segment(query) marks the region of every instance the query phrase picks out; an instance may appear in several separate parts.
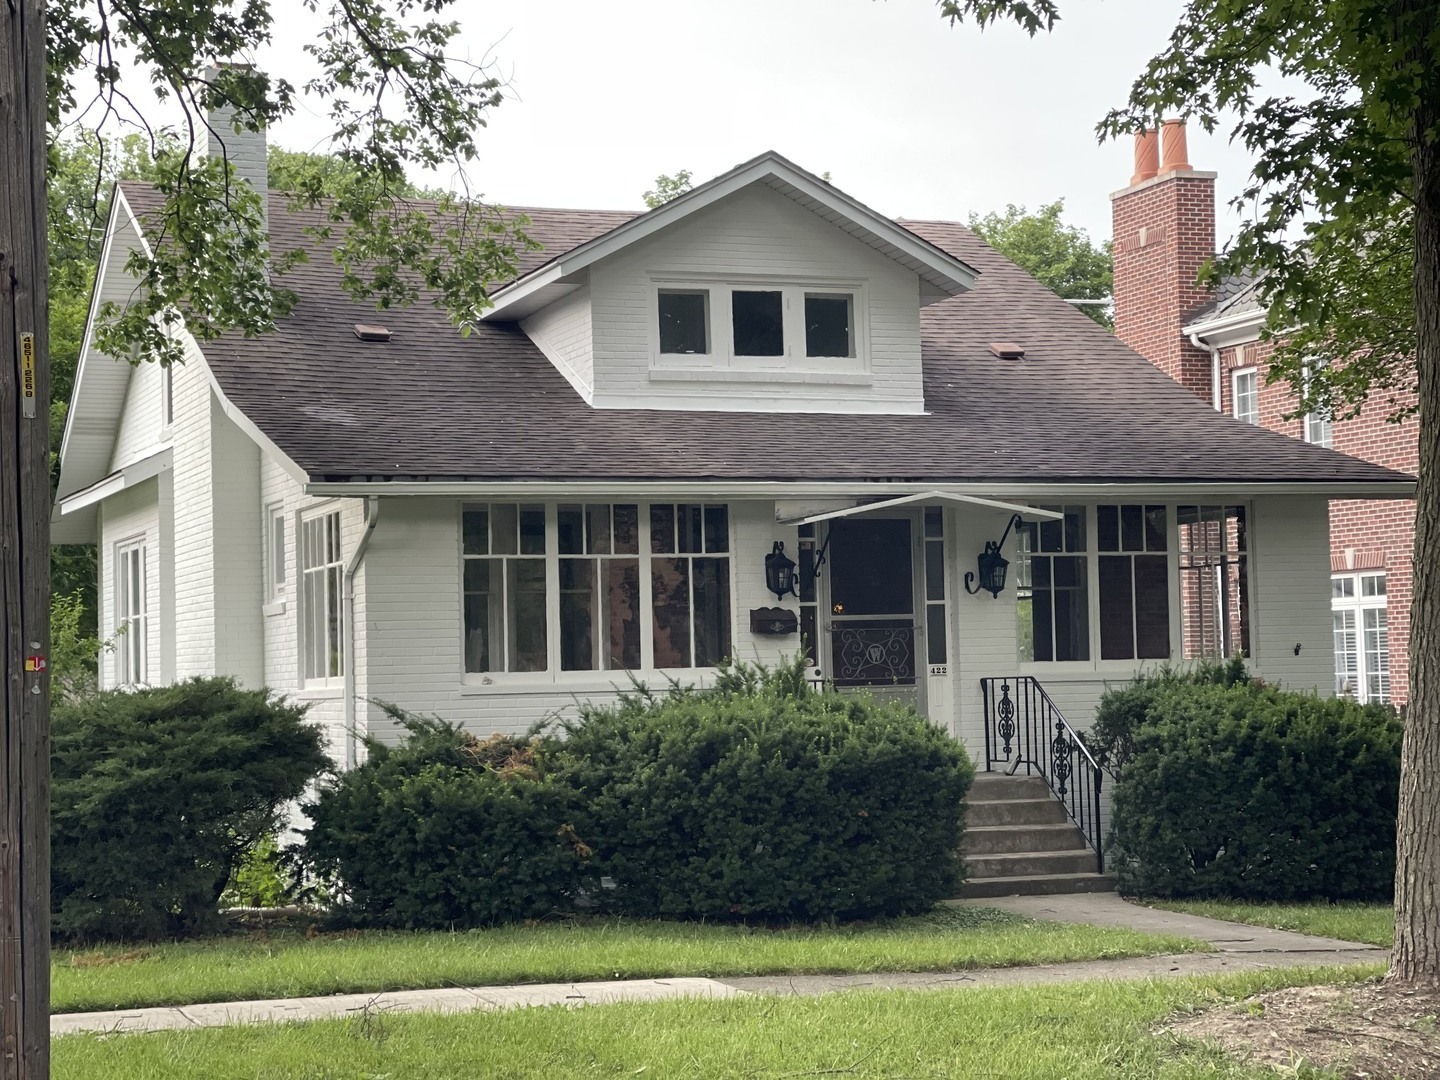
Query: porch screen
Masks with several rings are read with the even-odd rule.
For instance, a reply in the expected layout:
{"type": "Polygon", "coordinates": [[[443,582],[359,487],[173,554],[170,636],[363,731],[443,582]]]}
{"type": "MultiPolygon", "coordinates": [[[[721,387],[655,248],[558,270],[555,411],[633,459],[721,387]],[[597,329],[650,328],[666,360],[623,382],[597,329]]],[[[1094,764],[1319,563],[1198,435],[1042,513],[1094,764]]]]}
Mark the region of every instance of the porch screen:
{"type": "Polygon", "coordinates": [[[544,507],[507,504],[492,505],[465,509],[462,521],[465,671],[470,672],[535,672],[547,670],[546,533],[544,507]]]}
{"type": "Polygon", "coordinates": [[[1016,569],[1018,634],[1021,660],[1041,661],[1082,661],[1090,659],[1087,547],[1087,511],[1085,507],[1063,507],[1064,520],[1028,521],[1018,531],[1018,556],[1016,569]]]}
{"type": "Polygon", "coordinates": [[[1180,592],[1183,656],[1187,659],[1199,657],[1224,658],[1250,655],[1250,636],[1247,527],[1245,506],[1181,506],[1176,508],[1179,543],[1180,592]]]}
{"type": "Polygon", "coordinates": [[[731,652],[730,571],[728,507],[721,505],[679,504],[656,504],[649,507],[654,667],[714,667],[731,652]]]}
{"type": "Polygon", "coordinates": [[[1096,507],[1096,527],[1098,559],[1100,654],[1102,660],[1163,659],[1170,657],[1170,617],[1168,571],[1168,510],[1165,506],[1129,504],[1120,506],[1104,505],[1096,507]]]}

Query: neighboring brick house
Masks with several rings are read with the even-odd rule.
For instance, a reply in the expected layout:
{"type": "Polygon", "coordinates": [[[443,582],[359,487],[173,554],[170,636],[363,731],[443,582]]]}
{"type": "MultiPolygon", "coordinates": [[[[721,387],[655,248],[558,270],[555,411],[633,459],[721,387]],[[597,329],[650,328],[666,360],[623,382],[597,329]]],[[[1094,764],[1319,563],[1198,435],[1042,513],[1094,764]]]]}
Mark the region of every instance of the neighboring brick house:
{"type": "MultiPolygon", "coordinates": [[[[1254,279],[1228,279],[1212,290],[1196,284],[1198,271],[1216,249],[1214,173],[1195,170],[1189,165],[1183,124],[1176,122],[1136,137],[1135,172],[1128,187],[1113,194],[1115,323],[1118,337],[1217,410],[1241,420],[1413,475],[1418,467],[1418,422],[1389,423],[1394,406],[1388,398],[1366,406],[1356,417],[1332,421],[1318,415],[1296,416],[1296,394],[1285,381],[1266,384],[1273,343],[1260,340],[1266,317],[1254,279]]],[[[1329,508],[1336,693],[1400,704],[1406,700],[1415,508],[1413,501],[1334,500],[1329,508]]]]}

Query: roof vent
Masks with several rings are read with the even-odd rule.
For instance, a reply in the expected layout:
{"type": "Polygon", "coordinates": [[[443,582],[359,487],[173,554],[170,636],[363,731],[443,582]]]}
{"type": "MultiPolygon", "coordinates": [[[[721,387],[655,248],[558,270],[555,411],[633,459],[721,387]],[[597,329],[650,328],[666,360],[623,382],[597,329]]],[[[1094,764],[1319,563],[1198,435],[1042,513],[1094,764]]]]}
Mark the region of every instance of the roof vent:
{"type": "Polygon", "coordinates": [[[359,340],[367,342],[388,342],[391,338],[391,332],[384,326],[368,324],[355,324],[353,328],[354,334],[359,340]]]}
{"type": "Polygon", "coordinates": [[[1011,342],[993,342],[989,347],[992,354],[1001,359],[1017,360],[1024,359],[1025,351],[1023,347],[1011,342]]]}

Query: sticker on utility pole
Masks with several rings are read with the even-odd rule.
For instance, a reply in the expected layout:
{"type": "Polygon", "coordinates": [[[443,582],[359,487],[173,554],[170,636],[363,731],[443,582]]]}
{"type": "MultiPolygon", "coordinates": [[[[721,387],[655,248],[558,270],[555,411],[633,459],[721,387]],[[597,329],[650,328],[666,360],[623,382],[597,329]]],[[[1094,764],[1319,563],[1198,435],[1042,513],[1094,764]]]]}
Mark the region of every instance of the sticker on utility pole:
{"type": "Polygon", "coordinates": [[[46,657],[41,655],[30,655],[25,658],[25,670],[28,672],[43,672],[47,670],[48,666],[46,657]]]}
{"type": "Polygon", "coordinates": [[[20,337],[22,394],[22,417],[34,418],[36,414],[37,379],[35,355],[35,338],[33,333],[22,333],[20,337]]]}

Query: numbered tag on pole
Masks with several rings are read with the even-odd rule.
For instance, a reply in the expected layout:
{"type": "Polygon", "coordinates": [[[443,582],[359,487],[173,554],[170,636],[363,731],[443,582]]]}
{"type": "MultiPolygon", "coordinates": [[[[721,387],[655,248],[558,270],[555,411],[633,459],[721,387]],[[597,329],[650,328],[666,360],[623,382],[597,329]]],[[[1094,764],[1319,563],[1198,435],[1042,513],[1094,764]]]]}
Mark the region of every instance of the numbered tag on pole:
{"type": "Polygon", "coordinates": [[[26,418],[34,418],[36,414],[37,382],[35,347],[35,338],[33,333],[21,333],[20,338],[21,364],[22,416],[26,418]]]}

